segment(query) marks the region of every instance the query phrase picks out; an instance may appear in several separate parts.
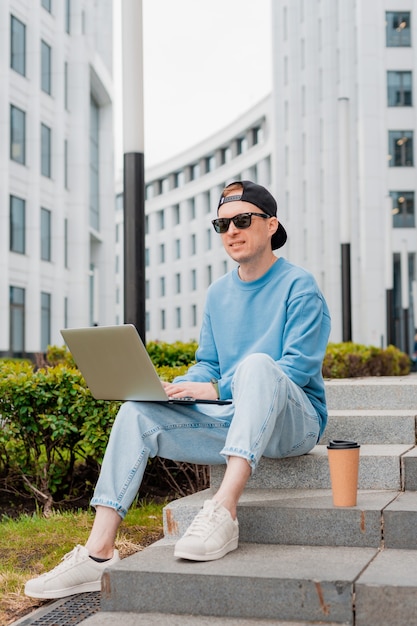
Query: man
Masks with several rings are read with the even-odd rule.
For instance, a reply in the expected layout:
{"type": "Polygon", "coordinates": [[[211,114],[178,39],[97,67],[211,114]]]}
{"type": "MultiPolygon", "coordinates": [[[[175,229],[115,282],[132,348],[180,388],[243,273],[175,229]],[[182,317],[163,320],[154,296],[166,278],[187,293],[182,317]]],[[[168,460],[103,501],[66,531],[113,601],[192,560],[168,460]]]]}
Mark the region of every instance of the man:
{"type": "Polygon", "coordinates": [[[238,267],[212,284],[208,291],[196,362],[184,376],[164,385],[168,395],[174,398],[185,397],[234,399],[230,405],[172,405],[144,402],[127,402],[123,404],[113,426],[100,474],[91,503],[96,509],[96,517],[86,547],[78,546],[52,571],[28,582],[25,591],[30,597],[57,598],[85,591],[99,590],[102,571],[120,558],[114,547],[117,530],[139,489],[149,456],[155,456],[201,464],[227,463],[223,481],[211,500],[207,500],[185,534],[175,545],[175,557],[198,561],[218,559],[238,547],[237,505],[249,477],[255,470],[261,457],[280,458],[308,453],[314,447],[325,427],[327,416],[324,385],[321,370],[330,329],[330,319],[326,303],[313,278],[309,273],[272,253],[286,242],[286,229],[278,222],[276,199],[263,187],[250,181],[236,181],[223,189],[218,208],[218,216],[212,223],[230,257],[238,263],[238,267]]]}

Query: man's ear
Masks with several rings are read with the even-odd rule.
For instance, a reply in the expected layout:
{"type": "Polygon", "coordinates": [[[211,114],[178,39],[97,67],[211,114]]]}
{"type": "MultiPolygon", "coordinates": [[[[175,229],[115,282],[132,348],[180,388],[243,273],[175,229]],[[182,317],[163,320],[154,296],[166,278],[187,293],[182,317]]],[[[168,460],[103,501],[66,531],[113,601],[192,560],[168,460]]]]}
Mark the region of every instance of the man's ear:
{"type": "Polygon", "coordinates": [[[272,235],[277,231],[279,224],[279,222],[277,218],[275,217],[271,217],[271,218],[269,221],[269,229],[272,235]]]}

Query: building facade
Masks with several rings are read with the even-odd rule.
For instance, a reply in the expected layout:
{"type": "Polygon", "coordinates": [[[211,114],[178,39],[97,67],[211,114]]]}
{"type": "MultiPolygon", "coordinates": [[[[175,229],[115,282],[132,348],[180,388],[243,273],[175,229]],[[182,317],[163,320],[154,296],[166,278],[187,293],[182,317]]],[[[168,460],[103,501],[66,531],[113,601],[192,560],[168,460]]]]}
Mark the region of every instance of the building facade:
{"type": "Polygon", "coordinates": [[[63,344],[59,330],[64,327],[109,323],[114,321],[114,191],[112,88],[112,0],[91,3],[87,0],[6,0],[0,3],[0,73],[2,88],[0,92],[0,354],[13,356],[43,352],[49,344],[63,344]]]}
{"type": "Polygon", "coordinates": [[[338,341],[345,339],[345,322],[350,321],[352,339],[357,342],[381,346],[393,343],[407,352],[412,352],[414,330],[417,324],[416,264],[417,238],[415,215],[416,185],[414,135],[416,131],[415,88],[417,25],[417,4],[415,0],[284,0],[272,1],[274,74],[273,79],[273,114],[274,142],[272,169],[276,186],[283,196],[283,220],[289,232],[287,253],[290,260],[308,267],[318,279],[329,303],[333,321],[332,339],[338,341]],[[349,254],[350,282],[343,272],[343,251],[349,254]],[[350,288],[350,307],[345,306],[341,290],[350,288]]]}

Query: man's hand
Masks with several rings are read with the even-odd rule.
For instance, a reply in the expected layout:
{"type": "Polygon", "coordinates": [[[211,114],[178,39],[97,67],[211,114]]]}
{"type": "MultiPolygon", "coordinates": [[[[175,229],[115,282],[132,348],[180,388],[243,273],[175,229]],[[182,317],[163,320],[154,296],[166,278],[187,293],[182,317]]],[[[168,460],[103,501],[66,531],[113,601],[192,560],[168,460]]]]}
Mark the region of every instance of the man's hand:
{"type": "Polygon", "coordinates": [[[208,399],[213,400],[217,399],[216,391],[213,385],[209,382],[189,382],[189,381],[174,383],[169,383],[162,381],[162,384],[167,394],[170,398],[174,398],[188,397],[200,399],[208,399]]]}

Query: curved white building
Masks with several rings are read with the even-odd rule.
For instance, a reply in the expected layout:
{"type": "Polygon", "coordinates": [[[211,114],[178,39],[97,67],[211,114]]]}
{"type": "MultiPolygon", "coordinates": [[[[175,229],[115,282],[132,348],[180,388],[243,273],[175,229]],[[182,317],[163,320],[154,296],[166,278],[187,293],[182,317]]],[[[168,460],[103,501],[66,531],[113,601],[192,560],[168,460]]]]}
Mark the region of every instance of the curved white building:
{"type": "MultiPolygon", "coordinates": [[[[223,250],[220,238],[214,230],[210,221],[216,217],[219,196],[225,184],[237,179],[250,179],[273,189],[271,166],[272,134],[271,129],[271,99],[269,96],[228,127],[183,153],[146,171],[146,339],[168,341],[198,339],[207,288],[211,282],[232,268],[234,263],[223,250]]],[[[118,196],[117,206],[116,249],[117,286],[116,295],[117,303],[116,323],[123,322],[123,293],[122,198],[118,196]]]]}
{"type": "Polygon", "coordinates": [[[0,355],[32,354],[44,351],[48,344],[63,344],[60,327],[114,322],[114,190],[112,90],[112,1],[61,0],[4,0],[0,4],[0,73],[2,87],[0,91],[0,355]]]}

